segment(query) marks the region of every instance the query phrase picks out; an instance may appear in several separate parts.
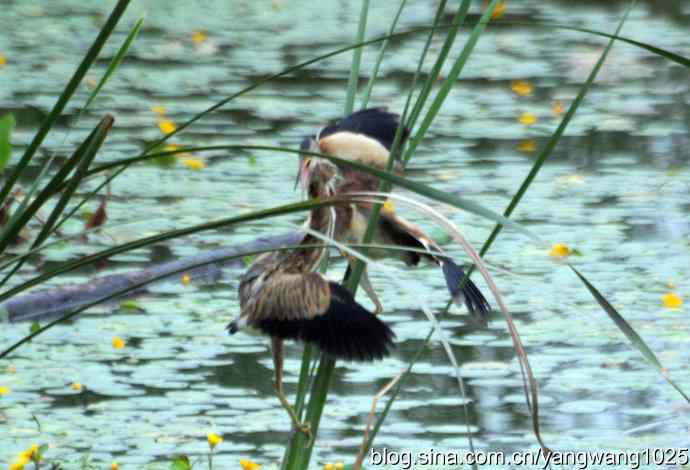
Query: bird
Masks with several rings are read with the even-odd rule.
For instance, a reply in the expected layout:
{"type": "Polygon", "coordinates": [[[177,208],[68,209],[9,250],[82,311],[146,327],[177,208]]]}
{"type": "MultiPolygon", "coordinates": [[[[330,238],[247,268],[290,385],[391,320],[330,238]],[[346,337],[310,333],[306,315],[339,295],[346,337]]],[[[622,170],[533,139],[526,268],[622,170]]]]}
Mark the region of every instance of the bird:
{"type": "MultiPolygon", "coordinates": [[[[422,258],[439,265],[442,269],[448,290],[455,304],[464,303],[473,319],[481,326],[486,326],[489,312],[491,307],[479,288],[468,278],[460,288],[460,283],[465,277],[464,269],[447,256],[436,242],[417,226],[396,214],[393,208],[383,205],[372,243],[420,249],[424,252],[372,249],[367,252],[371,258],[397,257],[407,265],[417,265],[422,258]]],[[[399,125],[398,115],[390,112],[384,106],[359,110],[340,120],[321,129],[316,135],[304,138],[300,146],[301,151],[324,154],[382,169],[386,169],[399,125]]],[[[362,242],[373,206],[371,202],[354,202],[348,205],[335,205],[336,215],[335,237],[337,241],[356,245],[362,242]]],[[[359,192],[378,191],[379,177],[339,164],[339,176],[335,191],[338,196],[359,192]]],[[[375,313],[380,313],[384,308],[370,283],[366,269],[361,276],[361,284],[367,295],[375,305],[375,313]]],[[[319,157],[302,153],[300,160],[301,168],[319,157]]],[[[393,171],[402,175],[403,169],[398,153],[394,157],[393,171]]],[[[409,130],[405,128],[400,130],[400,149],[409,135],[409,130]]],[[[354,260],[352,256],[346,255],[348,262],[346,277],[351,273],[354,260]]],[[[301,178],[303,190],[310,180],[301,178]]]]}
{"type": "MultiPolygon", "coordinates": [[[[335,358],[356,361],[378,361],[390,353],[395,335],[390,327],[356,301],[351,293],[343,286],[314,271],[328,251],[319,238],[307,231],[296,249],[291,251],[273,251],[261,255],[239,279],[240,315],[227,325],[228,333],[233,334],[245,327],[251,327],[270,337],[275,373],[275,391],[281,404],[288,413],[295,428],[311,437],[310,424],[301,422],[283,392],[283,342],[288,339],[314,344],[324,353],[335,358]]],[[[301,177],[302,183],[307,186],[309,198],[327,198],[333,195],[333,178],[337,171],[336,166],[322,160],[305,163],[301,177]]],[[[311,209],[306,225],[312,230],[332,236],[335,224],[335,210],[327,205],[311,209]]]]}

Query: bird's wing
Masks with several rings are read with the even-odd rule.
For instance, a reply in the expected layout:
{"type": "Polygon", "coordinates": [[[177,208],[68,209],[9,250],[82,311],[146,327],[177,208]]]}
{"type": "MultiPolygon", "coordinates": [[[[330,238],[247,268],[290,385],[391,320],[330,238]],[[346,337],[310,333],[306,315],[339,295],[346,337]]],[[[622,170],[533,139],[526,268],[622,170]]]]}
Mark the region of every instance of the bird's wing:
{"type": "MultiPolygon", "coordinates": [[[[444,255],[421,254],[421,255],[431,259],[442,267],[447,286],[455,303],[459,304],[464,302],[473,318],[482,326],[486,326],[489,312],[491,308],[483,294],[471,279],[467,279],[460,290],[460,284],[465,278],[465,273],[461,266],[457,265],[452,259],[444,255]]],[[[398,245],[432,250],[438,253],[443,253],[437,243],[416,226],[391,212],[382,212],[379,227],[382,237],[398,245]]],[[[416,265],[420,258],[420,254],[411,252],[406,260],[416,265]]]]}
{"type": "Polygon", "coordinates": [[[309,318],[302,318],[287,320],[271,317],[255,322],[256,326],[266,334],[285,339],[295,339],[318,345],[322,351],[335,357],[350,360],[368,361],[380,359],[387,355],[393,343],[394,333],[384,322],[356,302],[351,293],[344,287],[334,282],[328,282],[321,278],[326,284],[329,300],[325,308],[316,315],[309,318]]]}
{"type": "MultiPolygon", "coordinates": [[[[427,250],[427,251],[442,252],[438,244],[417,226],[392,212],[388,211],[382,211],[380,216],[379,231],[380,236],[388,243],[402,246],[427,250]]],[[[414,252],[409,252],[409,261],[415,265],[419,262],[420,256],[424,256],[438,262],[436,255],[428,254],[422,254],[414,252]]]]}
{"type": "Polygon", "coordinates": [[[330,291],[327,280],[320,273],[292,273],[281,271],[276,271],[266,278],[258,280],[260,286],[248,304],[248,321],[253,324],[266,319],[273,319],[281,321],[291,321],[303,319],[311,319],[325,312],[330,302],[330,291]]]}

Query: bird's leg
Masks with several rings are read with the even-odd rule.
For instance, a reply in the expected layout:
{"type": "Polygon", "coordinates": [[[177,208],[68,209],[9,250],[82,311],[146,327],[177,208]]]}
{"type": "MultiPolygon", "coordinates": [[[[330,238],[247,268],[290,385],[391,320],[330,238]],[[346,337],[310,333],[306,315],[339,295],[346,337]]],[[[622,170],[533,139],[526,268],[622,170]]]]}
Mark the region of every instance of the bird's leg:
{"type": "Polygon", "coordinates": [[[378,315],[383,311],[383,307],[370,282],[368,275],[367,267],[365,266],[360,279],[360,284],[369,298],[375,305],[374,315],[378,315]]]}
{"type": "Polygon", "coordinates": [[[275,392],[281,404],[285,409],[289,415],[295,428],[306,435],[310,443],[313,438],[310,425],[309,423],[302,423],[297,416],[294,410],[288,401],[283,391],[282,374],[283,376],[283,343],[282,339],[276,337],[272,337],[272,350],[275,372],[275,392]]]}

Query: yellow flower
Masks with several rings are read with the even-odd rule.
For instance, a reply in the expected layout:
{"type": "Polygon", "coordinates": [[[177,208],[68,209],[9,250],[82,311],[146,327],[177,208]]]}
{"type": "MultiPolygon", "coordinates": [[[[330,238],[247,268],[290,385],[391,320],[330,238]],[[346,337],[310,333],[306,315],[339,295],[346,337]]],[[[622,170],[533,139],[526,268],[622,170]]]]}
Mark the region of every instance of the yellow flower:
{"type": "Polygon", "coordinates": [[[533,139],[527,139],[519,142],[518,146],[518,150],[521,152],[526,153],[531,153],[535,152],[537,145],[536,146],[536,141],[533,139]]]}
{"type": "Polygon", "coordinates": [[[662,296],[662,300],[663,304],[666,308],[675,309],[680,308],[683,304],[683,299],[678,295],[674,292],[668,292],[662,296]]]}
{"type": "Polygon", "coordinates": [[[553,113],[556,117],[560,116],[563,113],[564,109],[563,104],[559,101],[557,100],[553,102],[551,109],[553,113]]]}
{"type": "Polygon", "coordinates": [[[188,274],[186,273],[182,276],[181,281],[183,285],[189,285],[191,281],[191,276],[188,274]]]}
{"type": "Polygon", "coordinates": [[[343,462],[336,462],[334,466],[334,470],[343,470],[344,466],[343,462]]]}
{"type": "Polygon", "coordinates": [[[334,464],[332,463],[328,463],[324,464],[324,470],[334,470],[334,464]]]}
{"type": "Polygon", "coordinates": [[[76,391],[81,391],[82,389],[82,384],[80,383],[75,382],[71,384],[71,388],[76,391]]]}
{"type": "Polygon", "coordinates": [[[25,466],[29,463],[30,463],[31,459],[26,456],[25,453],[22,453],[13,464],[10,465],[9,470],[23,470],[25,466]]]}
{"type": "Polygon", "coordinates": [[[192,35],[191,39],[193,43],[198,44],[200,44],[204,42],[208,39],[208,37],[207,33],[203,30],[195,30],[192,35]]]}
{"type": "Polygon", "coordinates": [[[40,457],[39,454],[39,445],[34,443],[30,447],[30,448],[23,452],[22,451],[21,457],[23,457],[30,461],[31,460],[35,460],[40,457]]]}
{"type": "Polygon", "coordinates": [[[111,465],[111,470],[118,470],[119,468],[119,466],[117,462],[113,462],[111,465]]]}
{"type": "Polygon", "coordinates": [[[151,111],[160,116],[164,115],[167,111],[165,106],[161,104],[157,104],[157,105],[152,106],[151,111]]]}
{"type": "Polygon", "coordinates": [[[565,257],[571,254],[571,249],[567,245],[560,243],[555,243],[552,247],[549,252],[549,256],[554,257],[565,257]]]}
{"type": "Polygon", "coordinates": [[[506,0],[501,0],[496,6],[492,14],[492,19],[498,19],[502,17],[506,7],[506,0]]]}
{"type": "Polygon", "coordinates": [[[0,66],[2,66],[6,65],[7,61],[6,56],[0,53],[0,66]]]}
{"type": "Polygon", "coordinates": [[[395,210],[393,203],[388,199],[387,198],[382,207],[382,209],[383,211],[393,213],[395,210]]]}
{"type": "Polygon", "coordinates": [[[534,88],[532,84],[526,81],[520,80],[516,81],[512,81],[511,88],[513,92],[520,96],[526,96],[532,93],[534,88]]]}
{"type": "Polygon", "coordinates": [[[220,436],[214,433],[208,433],[207,438],[210,448],[213,449],[218,445],[223,442],[223,438],[220,436]]]}
{"type": "Polygon", "coordinates": [[[203,160],[202,160],[195,158],[188,158],[182,160],[182,163],[192,170],[200,170],[205,168],[206,166],[203,160]]]}
{"type": "Polygon", "coordinates": [[[170,120],[164,119],[159,122],[158,126],[162,133],[167,135],[173,133],[177,128],[175,124],[170,120]]]}
{"type": "Polygon", "coordinates": [[[521,124],[528,125],[532,125],[536,123],[537,121],[537,117],[533,114],[526,112],[525,112],[518,119],[521,124]]]}
{"type": "Polygon", "coordinates": [[[112,346],[116,349],[120,349],[124,348],[126,344],[124,340],[122,338],[115,336],[112,340],[112,346]]]}
{"type": "Polygon", "coordinates": [[[0,396],[6,395],[10,393],[11,389],[9,387],[5,386],[0,386],[0,396]]]}
{"type": "Polygon", "coordinates": [[[261,468],[261,465],[247,459],[241,459],[239,462],[243,470],[257,470],[261,468]]]}

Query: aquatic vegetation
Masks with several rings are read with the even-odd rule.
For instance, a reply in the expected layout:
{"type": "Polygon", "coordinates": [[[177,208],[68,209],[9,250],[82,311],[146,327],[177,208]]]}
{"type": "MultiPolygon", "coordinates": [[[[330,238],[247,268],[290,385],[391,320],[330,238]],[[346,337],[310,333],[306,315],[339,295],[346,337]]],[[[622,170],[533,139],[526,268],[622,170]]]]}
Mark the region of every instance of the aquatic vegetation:
{"type": "MultiPolygon", "coordinates": [[[[391,300],[392,320],[402,339],[398,356],[368,371],[331,361],[307,347],[300,364],[290,353],[295,408],[315,425],[316,442],[338,442],[333,454],[353,460],[357,448],[413,443],[465,448],[490,439],[510,445],[597,445],[608,436],[568,436],[572,418],[582,423],[588,415],[617,413],[636,425],[659,410],[635,356],[619,338],[624,338],[684,397],[687,380],[676,376],[677,354],[667,346],[659,359],[632,327],[650,322],[643,310],[675,309],[642,333],[656,347],[674,343],[687,283],[658,290],[660,279],[680,277],[682,254],[664,270],[654,261],[669,256],[654,243],[647,245],[652,216],[636,212],[635,202],[651,200],[647,174],[630,171],[630,152],[613,152],[609,161],[583,150],[582,135],[594,147],[620,144],[616,131],[648,136],[649,152],[666,153],[672,145],[664,134],[684,135],[684,131],[648,118],[674,100],[637,96],[639,82],[593,89],[611,46],[615,40],[673,63],[680,72],[690,66],[688,59],[663,49],[604,32],[568,31],[582,38],[604,37],[606,47],[584,41],[590,70],[560,86],[541,59],[532,71],[521,50],[489,58],[484,40],[490,20],[500,18],[506,29],[517,2],[487,1],[469,25],[470,1],[430,11],[436,20],[419,32],[395,32],[404,0],[387,34],[369,43],[383,46],[375,57],[367,49],[347,67],[337,56],[353,49],[316,46],[295,27],[294,40],[305,47],[276,48],[276,56],[244,58],[245,36],[224,36],[202,24],[166,35],[158,24],[137,34],[143,23],[136,22],[108,65],[99,55],[129,2],[120,1],[57,102],[29,104],[46,111],[32,140],[23,107],[12,107],[17,118],[0,117],[0,163],[7,154],[0,197],[5,213],[1,243],[3,253],[0,298],[6,301],[32,288],[51,288],[56,281],[93,277],[94,263],[109,260],[111,273],[136,268],[152,261],[185,255],[226,240],[248,238],[276,228],[275,216],[300,217],[320,202],[276,204],[288,191],[295,153],[291,139],[322,118],[345,114],[370,100],[394,106],[415,131],[401,159],[415,169],[409,177],[380,173],[384,186],[398,185],[414,197],[430,197],[430,205],[461,226],[470,240],[481,240],[487,221],[497,224],[481,249],[500,282],[511,282],[507,302],[520,320],[483,333],[473,331],[436,296],[430,308],[450,333],[447,344],[462,358],[460,384],[434,342],[433,328],[405,298],[405,292],[438,291],[433,275],[422,270],[416,279],[401,278],[402,287],[375,277],[391,300]],[[97,100],[105,111],[113,105],[126,124],[112,136],[113,117],[68,111],[83,97],[87,107],[107,89],[107,78],[119,72],[147,99],[97,100]],[[160,81],[139,78],[136,69],[149,55],[180,61],[196,53],[200,64],[192,71],[150,70],[160,81]],[[204,62],[202,49],[214,43],[247,66],[231,73],[204,62]],[[419,419],[428,430],[401,444],[392,428],[408,424],[406,415],[445,418],[440,424],[419,419]],[[623,390],[648,407],[613,411],[611,397],[623,390]],[[145,220],[134,233],[116,230],[122,218],[145,220]],[[151,187],[159,180],[160,198],[152,205],[138,188],[151,187]],[[655,280],[631,276],[617,267],[621,260],[655,280]],[[122,60],[136,39],[145,43],[131,63],[122,60]],[[611,332],[590,320],[603,310],[611,320],[611,332]],[[563,232],[579,225],[597,234],[589,238],[563,232]],[[521,437],[496,432],[506,421],[513,424],[521,437]],[[581,337],[560,334],[564,316],[581,337]],[[347,93],[332,84],[334,79],[350,74],[347,93]],[[85,203],[93,210],[85,221],[73,217],[85,203]],[[516,333],[519,327],[532,356],[531,366],[516,333]],[[555,240],[566,239],[588,255],[574,260],[577,250],[555,240]],[[470,56],[474,65],[486,60],[490,67],[464,70],[470,56]],[[383,409],[368,405],[379,387],[383,409]],[[55,131],[68,126],[72,134],[61,143],[55,131]],[[528,190],[541,207],[520,202],[528,190]],[[412,48],[419,62],[403,65],[396,56],[409,60],[412,48]],[[206,96],[225,97],[203,110],[206,96]],[[322,91],[312,77],[330,78],[322,91]],[[137,165],[145,161],[167,162],[165,167],[137,165]],[[82,230],[102,229],[81,242],[82,230]],[[502,216],[493,210],[512,197],[502,216]],[[516,221],[511,220],[517,205],[526,210],[516,221]],[[517,229],[495,242],[503,227],[517,229]],[[557,206],[568,216],[560,228],[557,206]],[[286,148],[266,146],[265,142],[285,142],[286,148]],[[369,79],[364,90],[357,86],[366,73],[369,79]],[[606,397],[591,401],[580,396],[596,394],[606,397]],[[371,418],[363,437],[363,415],[371,418]],[[113,195],[101,194],[112,181],[113,195]],[[559,306],[548,295],[557,290],[559,306]]],[[[93,440],[94,428],[57,430],[54,424],[27,428],[22,406],[46,422],[75,422],[82,413],[98,428],[119,412],[151,457],[148,467],[116,442],[92,443],[99,452],[84,458],[80,468],[196,468],[237,465],[239,456],[251,456],[271,468],[285,445],[284,468],[302,469],[326,459],[298,433],[284,437],[262,392],[267,383],[264,345],[247,337],[222,344],[218,332],[235,307],[224,278],[211,287],[186,268],[175,273],[170,284],[153,286],[140,301],[115,301],[118,318],[80,313],[129,291],[125,289],[97,299],[55,321],[46,319],[3,329],[2,360],[17,359],[20,372],[14,375],[0,367],[0,419],[21,424],[29,438],[60,435],[54,463],[58,469],[75,442],[93,440]],[[41,357],[53,358],[30,382],[41,357]],[[213,433],[205,435],[199,429],[222,429],[228,441],[213,433]],[[228,434],[241,423],[243,432],[228,434]],[[16,348],[25,348],[29,361],[16,348]]],[[[530,35],[565,33],[566,29],[510,29],[497,48],[526,43],[530,35]]],[[[41,454],[21,442],[12,451],[15,468],[25,468],[41,454]]],[[[362,1],[356,43],[367,42],[367,16],[380,6],[362,1]]],[[[374,214],[407,209],[377,197],[374,214]]],[[[0,57],[0,75],[13,71],[20,62],[0,57]]],[[[274,4],[275,15],[284,15],[296,6],[274,4]]],[[[260,252],[239,254],[237,261],[249,264],[260,252]]],[[[627,444],[653,438],[631,431],[627,444]]],[[[684,175],[682,157],[668,173],[684,175]]],[[[245,459],[238,461],[243,470],[261,466],[245,459]]],[[[344,468],[339,462],[323,464],[326,469],[344,468]]],[[[581,428],[598,430],[594,418],[581,428]]],[[[638,64],[617,69],[640,72],[638,64]]],[[[347,287],[357,289],[357,273],[347,287]]],[[[16,443],[20,432],[8,426],[16,443]]],[[[432,224],[420,214],[418,223],[432,224]]]]}

